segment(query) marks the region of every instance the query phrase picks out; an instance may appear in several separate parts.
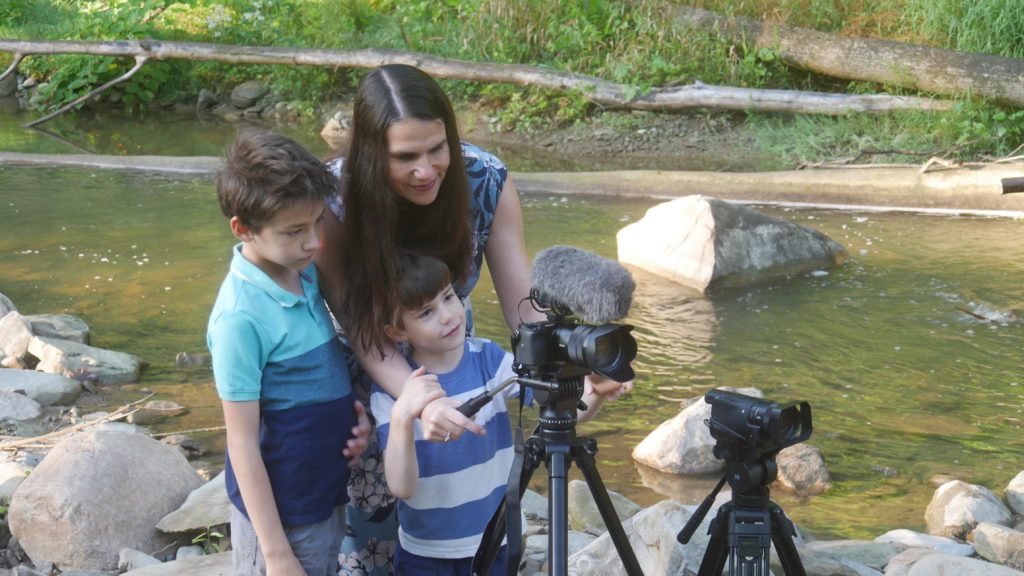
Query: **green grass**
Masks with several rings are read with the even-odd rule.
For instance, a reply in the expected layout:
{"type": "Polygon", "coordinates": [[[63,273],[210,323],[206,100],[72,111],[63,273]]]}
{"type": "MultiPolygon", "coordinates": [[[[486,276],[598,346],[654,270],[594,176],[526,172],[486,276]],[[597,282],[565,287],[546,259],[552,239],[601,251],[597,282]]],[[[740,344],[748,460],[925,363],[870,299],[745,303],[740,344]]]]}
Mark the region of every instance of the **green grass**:
{"type": "MultiPolygon", "coordinates": [[[[526,64],[589,75],[632,86],[636,93],[673,83],[703,82],[730,86],[872,93],[886,88],[864,83],[848,83],[787,68],[771,52],[723,42],[713,32],[680,34],[671,23],[678,0],[0,0],[0,35],[14,38],[111,40],[146,38],[252,45],[354,49],[373,47],[415,51],[472,61],[526,64]]],[[[685,5],[828,32],[889,39],[1024,58],[1024,12],[1015,0],[695,0],[685,5]]],[[[901,113],[878,117],[809,118],[751,115],[751,120],[769,144],[807,158],[826,150],[852,153],[863,147],[950,150],[957,154],[998,155],[1017,146],[1023,131],[1015,111],[966,100],[952,113],[901,113]]],[[[205,62],[151,62],[135,80],[117,87],[113,97],[131,108],[192,97],[202,88],[226,86],[255,77],[270,80],[279,99],[300,101],[308,111],[350,92],[364,71],[282,66],[236,66],[205,62]]],[[[601,112],[582,95],[531,88],[444,81],[454,98],[481,104],[507,129],[528,130],[571,125],[601,112]]],[[[33,105],[48,111],[127,71],[132,61],[78,56],[33,57],[24,60],[20,71],[50,85],[32,98],[33,105]]],[[[7,66],[12,56],[0,52],[0,64],[7,66]]]]}

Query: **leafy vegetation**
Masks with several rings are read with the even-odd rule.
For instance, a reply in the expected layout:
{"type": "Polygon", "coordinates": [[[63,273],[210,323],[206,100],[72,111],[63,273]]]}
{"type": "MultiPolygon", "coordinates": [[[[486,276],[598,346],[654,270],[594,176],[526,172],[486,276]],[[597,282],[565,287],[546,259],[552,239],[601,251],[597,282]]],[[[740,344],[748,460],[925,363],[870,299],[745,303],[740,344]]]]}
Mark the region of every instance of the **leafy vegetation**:
{"type": "MultiPolygon", "coordinates": [[[[0,36],[21,38],[110,40],[148,38],[250,45],[351,49],[370,47],[418,51],[471,61],[531,64],[590,75],[629,85],[639,94],[654,87],[693,81],[751,88],[787,88],[870,93],[889,88],[863,83],[844,83],[787,68],[771,50],[754,50],[724,42],[712,33],[680,35],[671,23],[678,2],[669,0],[225,0],[5,0],[0,3],[0,36]]],[[[843,0],[691,0],[690,6],[847,35],[883,38],[1024,58],[1024,14],[1016,0],[843,0]]],[[[939,150],[961,157],[995,156],[1012,152],[1024,136],[1022,112],[965,99],[950,113],[898,112],[884,117],[794,118],[749,114],[749,122],[763,133],[763,145],[785,149],[798,156],[841,155],[859,148],[939,150]]],[[[130,81],[120,85],[106,98],[132,109],[194,96],[201,88],[236,83],[256,76],[270,81],[279,98],[303,102],[307,111],[349,92],[362,72],[298,66],[234,66],[211,62],[150,62],[130,81]]],[[[581,94],[446,80],[445,86],[455,98],[476,102],[488,109],[506,129],[529,130],[568,125],[601,112],[581,94]]],[[[31,103],[41,109],[58,107],[125,73],[131,60],[68,55],[26,58],[20,69],[44,84],[31,103]]],[[[0,53],[0,64],[9,64],[11,55],[0,53]]]]}

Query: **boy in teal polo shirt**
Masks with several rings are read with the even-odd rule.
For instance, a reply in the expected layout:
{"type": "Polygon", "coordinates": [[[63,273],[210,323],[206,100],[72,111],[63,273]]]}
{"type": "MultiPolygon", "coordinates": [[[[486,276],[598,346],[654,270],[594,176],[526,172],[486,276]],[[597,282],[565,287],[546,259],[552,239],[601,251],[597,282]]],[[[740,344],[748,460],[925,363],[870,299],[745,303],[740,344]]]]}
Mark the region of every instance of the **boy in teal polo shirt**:
{"type": "Polygon", "coordinates": [[[349,465],[363,450],[370,429],[361,405],[353,399],[346,359],[319,291],[312,256],[319,246],[319,230],[325,207],[324,198],[333,192],[337,182],[320,161],[291,138],[264,132],[240,137],[228,151],[217,184],[220,210],[229,218],[231,231],[240,242],[234,247],[230,270],[221,287],[209,321],[207,339],[211,353],[216,386],[223,405],[227,437],[226,482],[233,508],[231,531],[235,575],[275,574],[324,576],[337,574],[339,548],[344,534],[344,508],[349,465]]]}

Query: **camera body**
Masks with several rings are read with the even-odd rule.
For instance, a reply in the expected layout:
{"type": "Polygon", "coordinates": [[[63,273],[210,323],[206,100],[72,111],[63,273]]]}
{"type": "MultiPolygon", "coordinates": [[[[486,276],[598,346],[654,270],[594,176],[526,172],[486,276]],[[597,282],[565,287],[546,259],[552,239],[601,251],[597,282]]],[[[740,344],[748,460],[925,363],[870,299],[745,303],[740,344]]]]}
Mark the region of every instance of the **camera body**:
{"type": "MultiPolygon", "coordinates": [[[[633,379],[635,374],[630,365],[637,355],[637,344],[630,332],[635,328],[631,325],[608,323],[597,325],[584,323],[571,317],[574,313],[569,307],[560,301],[533,288],[528,299],[536,309],[544,311],[548,319],[544,321],[521,324],[512,334],[511,341],[517,375],[539,379],[557,380],[570,365],[586,373],[591,371],[617,382],[625,382],[633,379]]],[[[570,368],[570,372],[579,372],[570,368]]]]}
{"type": "Polygon", "coordinates": [[[784,404],[729,391],[714,389],[705,393],[705,401],[712,406],[711,418],[707,422],[711,433],[717,442],[714,449],[716,457],[749,461],[775,455],[782,449],[804,441],[811,436],[812,426],[810,405],[806,402],[792,402],[784,404]]]}

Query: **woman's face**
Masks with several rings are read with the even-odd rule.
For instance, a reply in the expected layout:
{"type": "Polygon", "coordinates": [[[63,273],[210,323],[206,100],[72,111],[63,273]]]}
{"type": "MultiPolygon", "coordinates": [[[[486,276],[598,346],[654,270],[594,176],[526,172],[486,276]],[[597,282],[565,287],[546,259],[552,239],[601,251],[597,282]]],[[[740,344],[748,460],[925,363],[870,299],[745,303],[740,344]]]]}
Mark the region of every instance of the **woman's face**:
{"type": "Polygon", "coordinates": [[[386,136],[388,151],[389,180],[393,189],[399,196],[416,205],[423,206],[431,204],[437,197],[440,187],[450,163],[450,156],[444,123],[440,120],[430,120],[406,119],[393,124],[387,129],[386,136]]]}

